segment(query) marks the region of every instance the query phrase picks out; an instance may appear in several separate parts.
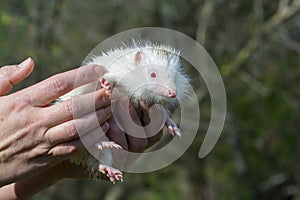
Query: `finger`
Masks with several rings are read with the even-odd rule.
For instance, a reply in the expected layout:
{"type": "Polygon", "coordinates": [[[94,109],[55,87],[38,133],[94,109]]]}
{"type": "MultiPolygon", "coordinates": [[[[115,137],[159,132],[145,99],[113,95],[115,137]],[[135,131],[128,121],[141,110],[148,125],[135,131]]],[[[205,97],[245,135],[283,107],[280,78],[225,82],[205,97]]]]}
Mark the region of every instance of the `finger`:
{"type": "Polygon", "coordinates": [[[88,134],[86,134],[80,137],[80,138],[82,142],[86,148],[90,147],[94,145],[102,139],[105,134],[106,134],[110,127],[108,123],[106,122],[102,124],[101,127],[97,128],[93,130],[88,134]]]}
{"type": "Polygon", "coordinates": [[[26,89],[26,93],[29,94],[32,105],[39,106],[43,106],[47,105],[54,100],[66,93],[74,89],[74,85],[76,87],[89,83],[90,83],[100,78],[98,77],[104,74],[105,68],[101,66],[93,65],[88,65],[90,66],[85,66],[66,72],[55,75],[31,87],[26,89]]]}
{"type": "Polygon", "coordinates": [[[139,106],[142,113],[142,121],[144,125],[145,125],[149,124],[151,120],[149,114],[149,107],[147,103],[143,101],[139,101],[139,106]]]}
{"type": "Polygon", "coordinates": [[[61,102],[51,106],[43,108],[41,111],[41,116],[44,116],[44,119],[46,119],[45,124],[49,127],[55,126],[56,125],[67,121],[71,119],[78,118],[89,113],[94,112],[94,111],[107,106],[110,105],[110,100],[108,95],[106,94],[104,89],[101,89],[95,92],[75,97],[69,100],[61,102]],[[50,119],[49,116],[53,116],[50,119]]]}
{"type": "Polygon", "coordinates": [[[129,111],[131,115],[131,119],[125,119],[123,118],[124,121],[123,122],[124,128],[127,134],[127,138],[128,146],[129,151],[134,152],[142,152],[145,150],[148,145],[148,140],[147,135],[142,125],[140,118],[132,104],[130,104],[129,107],[129,111]],[[130,134],[132,130],[131,124],[132,122],[130,121],[132,121],[139,126],[139,133],[141,137],[135,137],[130,134]],[[126,121],[129,120],[129,123],[126,121]]]}
{"type": "MultiPolygon", "coordinates": [[[[140,101],[139,103],[142,114],[143,122],[145,125],[149,124],[151,120],[149,114],[149,108],[148,103],[147,105],[144,101],[140,101]]],[[[161,130],[156,134],[155,134],[152,136],[148,137],[148,144],[147,148],[151,147],[152,146],[160,140],[163,134],[163,130],[161,130]]]]}
{"type": "Polygon", "coordinates": [[[61,157],[67,157],[79,151],[80,151],[84,150],[86,146],[90,146],[93,145],[100,140],[107,131],[109,128],[109,127],[108,123],[104,123],[101,127],[102,128],[97,128],[93,130],[89,133],[80,138],[68,142],[60,143],[54,146],[49,152],[49,154],[56,157],[56,156],[61,157]]]}
{"type": "Polygon", "coordinates": [[[117,103],[115,104],[118,112],[116,113],[118,114],[117,119],[119,123],[122,127],[122,130],[127,133],[126,135],[128,146],[128,150],[134,152],[143,152],[148,145],[148,137],[143,126],[142,125],[140,118],[136,111],[134,107],[129,101],[128,97],[124,96],[117,99],[117,103]]]}
{"type": "Polygon", "coordinates": [[[110,106],[107,107],[99,110],[95,113],[91,113],[81,117],[58,125],[51,128],[46,132],[45,137],[48,138],[48,142],[52,145],[72,140],[89,132],[99,126],[99,124],[102,124],[110,118],[111,114],[111,110],[110,106]]]}
{"type": "Polygon", "coordinates": [[[27,59],[18,65],[15,65],[5,66],[1,68],[0,69],[0,96],[4,95],[8,92],[9,92],[13,85],[18,83],[24,79],[29,76],[29,75],[32,71],[34,67],[34,63],[32,59],[30,58],[27,59]]]}
{"type": "Polygon", "coordinates": [[[160,141],[163,135],[163,129],[156,134],[148,138],[148,144],[147,148],[151,147],[152,146],[159,141],[160,141]]]}
{"type": "Polygon", "coordinates": [[[110,141],[113,141],[118,144],[121,145],[123,150],[112,150],[112,155],[114,162],[114,166],[119,169],[123,169],[125,164],[126,164],[128,155],[128,142],[126,136],[126,134],[121,130],[113,117],[109,119],[108,122],[110,125],[110,127],[107,133],[106,134],[110,141]]]}
{"type": "Polygon", "coordinates": [[[127,139],[125,133],[121,130],[113,117],[111,117],[107,122],[109,123],[110,127],[110,128],[107,133],[107,137],[112,141],[113,141],[118,144],[121,145],[124,150],[128,150],[128,144],[127,139]]]}

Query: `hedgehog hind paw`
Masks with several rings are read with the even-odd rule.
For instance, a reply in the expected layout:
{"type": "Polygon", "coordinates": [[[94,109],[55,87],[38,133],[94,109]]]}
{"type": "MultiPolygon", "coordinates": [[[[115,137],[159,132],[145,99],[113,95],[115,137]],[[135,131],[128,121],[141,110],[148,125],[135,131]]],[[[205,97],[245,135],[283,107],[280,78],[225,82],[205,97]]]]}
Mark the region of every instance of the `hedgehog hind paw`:
{"type": "Polygon", "coordinates": [[[123,173],[119,170],[109,166],[103,164],[99,164],[99,171],[108,177],[109,181],[110,180],[114,185],[116,181],[120,181],[123,182],[123,173]]]}
{"type": "Polygon", "coordinates": [[[112,89],[114,85],[113,81],[111,81],[111,82],[107,80],[103,77],[101,78],[100,79],[100,84],[102,88],[104,88],[107,95],[111,95],[112,93],[112,89]]]}
{"type": "Polygon", "coordinates": [[[167,128],[168,133],[172,135],[172,136],[176,136],[181,137],[182,135],[180,130],[175,123],[170,117],[167,117],[166,123],[165,124],[167,128]]]}

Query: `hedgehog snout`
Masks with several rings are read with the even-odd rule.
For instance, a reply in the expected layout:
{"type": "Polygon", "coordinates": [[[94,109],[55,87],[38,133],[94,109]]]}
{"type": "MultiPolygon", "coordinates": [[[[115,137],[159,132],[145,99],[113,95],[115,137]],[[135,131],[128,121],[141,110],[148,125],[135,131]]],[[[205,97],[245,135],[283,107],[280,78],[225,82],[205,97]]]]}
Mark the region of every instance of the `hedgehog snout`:
{"type": "Polygon", "coordinates": [[[169,89],[168,92],[168,97],[171,98],[175,98],[176,96],[176,90],[172,89],[169,89]]]}

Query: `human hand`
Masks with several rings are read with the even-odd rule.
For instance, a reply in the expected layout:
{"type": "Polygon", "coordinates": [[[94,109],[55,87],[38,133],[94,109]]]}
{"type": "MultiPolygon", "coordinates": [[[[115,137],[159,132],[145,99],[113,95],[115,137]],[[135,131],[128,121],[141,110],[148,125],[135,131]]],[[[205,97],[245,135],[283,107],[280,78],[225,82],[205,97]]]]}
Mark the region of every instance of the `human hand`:
{"type": "MultiPolygon", "coordinates": [[[[160,128],[164,123],[163,119],[156,121],[161,124],[161,126],[153,124],[151,124],[154,129],[150,130],[148,125],[150,125],[149,106],[143,102],[139,102],[139,115],[136,111],[132,103],[129,103],[128,96],[122,96],[115,98],[115,95],[112,100],[116,102],[116,104],[112,103],[112,105],[116,105],[117,113],[107,121],[110,127],[108,131],[104,137],[108,137],[108,140],[113,141],[118,144],[122,146],[123,150],[117,149],[112,148],[113,166],[114,167],[122,169],[125,169],[130,166],[139,155],[148,148],[157,142],[161,138],[162,134],[162,129],[160,128]]],[[[89,178],[90,174],[85,168],[81,167],[81,171],[79,166],[77,166],[71,163],[68,163],[68,170],[60,169],[56,174],[62,174],[61,178],[89,178]]],[[[101,176],[98,178],[104,178],[104,176],[101,176]]],[[[99,173],[99,176],[104,174],[99,173]]],[[[95,173],[92,177],[95,178],[95,173]]],[[[152,122],[157,120],[152,120],[152,122]]],[[[103,141],[103,138],[100,139],[103,141]]]]}
{"type": "MultiPolygon", "coordinates": [[[[113,166],[118,167],[122,166],[122,169],[129,167],[134,161],[134,160],[138,158],[139,154],[143,152],[148,148],[155,144],[162,136],[162,129],[158,129],[150,130],[144,127],[150,123],[149,106],[143,102],[139,102],[139,108],[140,114],[137,113],[133,105],[128,102],[128,98],[125,96],[121,96],[123,97],[118,98],[117,107],[118,113],[122,119],[122,124],[116,122],[117,116],[114,116],[107,120],[109,124],[109,129],[104,137],[108,137],[109,140],[114,142],[122,146],[123,150],[117,149],[112,149],[113,162],[113,166]],[[125,114],[129,111],[130,117],[125,114]],[[131,154],[132,152],[138,154],[131,154]],[[131,133],[135,132],[134,135],[131,133]],[[133,123],[136,125],[135,127],[133,123]]],[[[90,178],[90,171],[83,167],[75,164],[71,162],[66,161],[57,167],[50,169],[52,174],[54,173],[59,179],[68,178],[90,178]]],[[[101,173],[99,173],[99,178],[106,179],[108,178],[101,173]]],[[[164,120],[160,122],[164,125],[164,120]]]]}
{"type": "MultiPolygon", "coordinates": [[[[38,84],[15,94],[4,97],[0,97],[0,108],[10,107],[13,110],[2,110],[1,115],[4,114],[5,120],[0,123],[0,127],[6,127],[5,124],[11,120],[16,120],[15,130],[22,129],[27,123],[20,123],[19,119],[25,116],[26,122],[31,125],[31,129],[23,135],[24,139],[28,133],[27,139],[36,140],[36,146],[32,146],[32,142],[25,145],[28,149],[24,149],[24,144],[19,142],[20,156],[13,157],[12,161],[5,163],[1,163],[1,169],[6,168],[1,172],[18,172],[13,176],[8,176],[4,177],[0,173],[0,181],[7,180],[11,181],[23,179],[19,181],[0,188],[0,194],[9,198],[23,198],[28,197],[64,178],[88,178],[90,173],[87,169],[80,165],[75,164],[66,158],[78,149],[83,149],[82,143],[77,137],[77,132],[74,125],[75,121],[71,115],[71,108],[72,106],[70,101],[65,102],[56,107],[50,106],[50,102],[71,89],[70,85],[75,74],[80,72],[75,70],[64,74],[57,75],[38,84]],[[61,109],[68,113],[63,120],[62,115],[59,121],[55,121],[56,113],[62,114],[61,109]],[[31,120],[26,110],[34,111],[38,115],[31,120]],[[17,107],[21,115],[17,115],[13,112],[17,107]],[[39,120],[39,116],[45,117],[50,121],[39,120]],[[42,136],[54,137],[50,141],[42,136]],[[47,109],[47,114],[42,111],[47,109]],[[65,79],[68,82],[60,82],[65,79]],[[11,101],[5,103],[6,99],[11,101]],[[6,118],[8,112],[11,114],[6,118]],[[44,90],[50,93],[45,94],[44,90]],[[50,112],[51,107],[54,111],[50,112]],[[64,84],[59,88],[60,84],[64,84]],[[52,124],[54,125],[49,129],[52,124]],[[29,123],[35,121],[35,123],[29,123]],[[12,166],[12,168],[6,166],[12,166]]],[[[142,152],[151,146],[160,139],[163,131],[159,131],[155,136],[136,138],[124,132],[118,126],[113,117],[108,120],[110,125],[110,129],[107,135],[111,140],[119,144],[128,152],[142,152]]],[[[9,91],[13,84],[17,83],[29,75],[33,68],[33,63],[31,60],[22,70],[17,65],[0,68],[0,86],[0,95],[3,95],[9,91]]],[[[148,124],[150,121],[148,106],[142,102],[140,102],[141,117],[137,114],[133,106],[129,104],[129,111],[133,122],[141,126],[148,124]]],[[[95,73],[95,67],[90,67],[81,72],[85,79],[80,80],[80,84],[84,84],[88,82],[97,79],[98,75],[102,73],[102,69],[98,68],[99,72],[95,73]],[[93,73],[88,73],[90,69],[93,73]]],[[[114,160],[123,165],[129,166],[136,158],[131,156],[123,152],[119,152],[118,154],[114,154],[114,160]]],[[[109,101],[103,89],[95,93],[97,108],[101,108],[107,105],[109,101]]],[[[102,137],[103,134],[99,134],[99,129],[81,137],[85,145],[89,143],[93,144],[98,135],[102,137]]],[[[110,109],[107,108],[98,110],[99,123],[103,123],[109,116],[110,109]]],[[[84,115],[88,111],[92,111],[92,108],[85,107],[82,105],[77,105],[84,111],[82,119],[87,118],[88,114],[84,115]]],[[[0,156],[1,160],[9,159],[10,155],[4,154],[1,149],[0,156]]],[[[14,136],[14,133],[9,132],[5,135],[0,133],[0,137],[3,138],[10,133],[14,136]]],[[[99,173],[99,178],[106,178],[103,174],[99,173]]],[[[85,125],[91,125],[88,121],[83,120],[85,125]]],[[[127,124],[126,122],[125,129],[130,129],[127,124]]],[[[103,127],[105,133],[108,127],[103,127]]],[[[141,134],[148,134],[142,131],[141,134]]],[[[119,105],[125,103],[121,101],[119,105]]],[[[0,146],[5,143],[0,142],[0,146]]]]}
{"type": "Polygon", "coordinates": [[[20,180],[60,164],[64,160],[76,152],[85,148],[80,140],[84,140],[92,145],[94,141],[89,138],[96,139],[103,136],[99,132],[98,124],[88,116],[96,107],[99,122],[102,126],[103,131],[106,132],[109,127],[104,123],[110,116],[110,101],[104,90],[100,90],[93,93],[81,96],[81,101],[74,105],[71,99],[55,105],[50,105],[53,100],[73,89],[73,86],[77,73],[83,74],[78,80],[78,84],[82,85],[97,80],[104,71],[102,67],[98,66],[89,66],[80,68],[53,76],[37,84],[6,96],[4,96],[12,87],[12,85],[18,83],[30,74],[34,66],[33,60],[29,59],[18,65],[7,66],[0,68],[0,170],[0,187],[6,184],[20,180]],[[94,129],[87,132],[79,139],[76,128],[80,128],[80,123],[75,126],[76,120],[83,122],[82,126],[88,125],[94,129]],[[85,99],[95,98],[96,105],[92,105],[84,104],[85,99]],[[81,114],[74,119],[72,111],[74,107],[81,114]]]}
{"type": "Polygon", "coordinates": [[[162,136],[163,132],[162,127],[164,123],[163,117],[156,115],[157,119],[156,120],[150,119],[149,110],[150,106],[142,101],[139,102],[137,111],[135,107],[126,96],[121,95],[112,101],[116,101],[115,108],[117,111],[116,116],[112,117],[108,121],[110,128],[106,134],[109,139],[122,146],[123,150],[112,150],[114,163],[114,167],[125,170],[129,168],[133,163],[144,151],[152,146],[160,140],[162,136]],[[150,122],[152,123],[150,126],[150,122]]]}

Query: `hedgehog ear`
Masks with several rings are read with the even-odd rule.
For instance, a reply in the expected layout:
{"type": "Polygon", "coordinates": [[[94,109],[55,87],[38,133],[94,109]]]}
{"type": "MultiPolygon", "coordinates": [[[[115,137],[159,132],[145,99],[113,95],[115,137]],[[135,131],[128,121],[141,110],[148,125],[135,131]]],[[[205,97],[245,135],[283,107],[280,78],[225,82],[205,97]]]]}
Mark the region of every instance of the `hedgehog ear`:
{"type": "Polygon", "coordinates": [[[140,65],[142,61],[146,59],[146,54],[144,52],[140,51],[138,51],[135,55],[135,64],[136,66],[140,65]]]}

